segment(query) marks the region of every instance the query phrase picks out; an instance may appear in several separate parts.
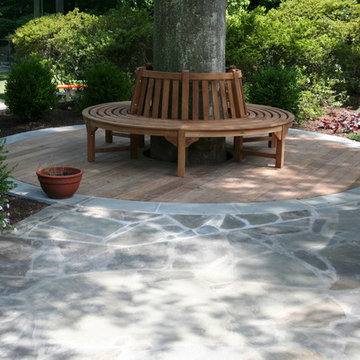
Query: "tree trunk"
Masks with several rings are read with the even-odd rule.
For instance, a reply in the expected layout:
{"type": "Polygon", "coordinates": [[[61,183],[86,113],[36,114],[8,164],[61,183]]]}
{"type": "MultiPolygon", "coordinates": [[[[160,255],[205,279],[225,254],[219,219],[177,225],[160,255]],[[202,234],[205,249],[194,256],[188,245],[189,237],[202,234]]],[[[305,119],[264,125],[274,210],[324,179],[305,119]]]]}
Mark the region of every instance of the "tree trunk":
{"type": "Polygon", "coordinates": [[[34,0],[34,18],[37,18],[41,16],[41,1],[39,0],[34,0]]]}
{"type": "MultiPolygon", "coordinates": [[[[154,19],[154,70],[173,72],[180,72],[185,69],[193,72],[208,73],[225,72],[225,47],[226,25],[225,18],[226,0],[155,0],[154,19]]],[[[208,163],[226,161],[225,138],[203,138],[190,146],[188,154],[190,163],[208,163]]],[[[176,161],[177,150],[162,137],[151,137],[151,157],[161,160],[176,161]]]]}
{"type": "Polygon", "coordinates": [[[64,14],[64,0],[56,0],[56,13],[59,13],[64,14]]]}

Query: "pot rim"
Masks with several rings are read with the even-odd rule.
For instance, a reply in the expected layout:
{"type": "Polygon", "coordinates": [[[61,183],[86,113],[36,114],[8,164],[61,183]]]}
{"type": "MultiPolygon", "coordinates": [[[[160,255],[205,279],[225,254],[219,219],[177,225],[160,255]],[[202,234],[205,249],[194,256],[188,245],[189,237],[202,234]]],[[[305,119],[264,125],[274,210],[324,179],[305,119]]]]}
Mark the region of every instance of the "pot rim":
{"type": "Polygon", "coordinates": [[[78,177],[83,175],[83,171],[80,169],[75,167],[67,166],[51,166],[43,168],[37,170],[36,173],[37,175],[41,177],[54,178],[67,178],[78,177]],[[55,175],[57,174],[51,175],[47,174],[44,172],[49,170],[50,169],[54,169],[55,172],[58,169],[64,169],[64,170],[76,172],[75,174],[67,175],[55,175]]]}

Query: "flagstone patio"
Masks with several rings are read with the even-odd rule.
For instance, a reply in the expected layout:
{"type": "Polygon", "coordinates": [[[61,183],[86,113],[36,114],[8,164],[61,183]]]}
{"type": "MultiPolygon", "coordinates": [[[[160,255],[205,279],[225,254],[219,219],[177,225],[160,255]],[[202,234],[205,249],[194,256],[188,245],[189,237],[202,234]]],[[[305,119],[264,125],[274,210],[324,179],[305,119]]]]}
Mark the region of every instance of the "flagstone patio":
{"type": "MultiPolygon", "coordinates": [[[[358,360],[360,352],[360,222],[360,195],[357,144],[340,144],[294,132],[289,138],[287,166],[279,171],[250,159],[241,164],[226,163],[223,167],[191,167],[188,180],[192,187],[199,181],[203,199],[211,199],[206,203],[190,203],[198,197],[175,196],[169,189],[164,202],[123,200],[127,197],[120,193],[118,199],[104,197],[113,185],[118,191],[128,176],[138,185],[147,184],[150,198],[162,198],[161,191],[177,184],[169,166],[143,158],[136,164],[123,153],[116,154],[117,159],[104,157],[86,171],[90,176],[84,179],[84,188],[71,199],[59,201],[19,223],[14,231],[0,235],[0,357],[6,359],[59,359],[184,360],[233,360],[358,360]],[[305,191],[334,192],[341,186],[354,189],[311,198],[305,191]],[[312,149],[305,157],[296,150],[299,138],[312,149]],[[87,185],[101,180],[104,186],[87,192],[87,185]],[[270,195],[279,197],[279,201],[255,202],[270,195]],[[250,192],[246,202],[238,202],[246,188],[250,192]],[[268,174],[275,171],[277,176],[271,188],[268,174]],[[227,186],[216,180],[209,185],[207,180],[222,177],[227,186]],[[119,162],[114,169],[108,168],[111,159],[119,162]],[[107,168],[104,176],[96,171],[107,168]],[[263,186],[267,190],[256,197],[263,186]]],[[[47,201],[36,183],[32,169],[37,155],[49,160],[53,153],[59,156],[59,139],[67,139],[67,149],[75,162],[86,166],[81,149],[83,129],[70,129],[69,133],[62,132],[30,138],[25,134],[9,138],[10,161],[22,160],[15,174],[18,185],[15,194],[47,201]]],[[[147,200],[141,190],[136,199],[147,200]]]]}

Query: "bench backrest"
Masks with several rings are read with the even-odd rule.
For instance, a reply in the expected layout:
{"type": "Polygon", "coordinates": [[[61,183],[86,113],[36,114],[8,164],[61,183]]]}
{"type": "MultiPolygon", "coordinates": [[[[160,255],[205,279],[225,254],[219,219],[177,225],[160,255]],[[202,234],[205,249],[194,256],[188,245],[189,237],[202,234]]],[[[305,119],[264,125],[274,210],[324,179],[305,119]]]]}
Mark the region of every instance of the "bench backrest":
{"type": "Polygon", "coordinates": [[[191,73],[186,70],[181,73],[163,72],[147,70],[144,66],[138,69],[134,94],[132,100],[130,112],[137,115],[152,118],[156,118],[188,120],[218,120],[232,118],[240,118],[246,116],[246,107],[244,99],[242,83],[242,74],[240,70],[232,69],[226,73],[191,73]]]}

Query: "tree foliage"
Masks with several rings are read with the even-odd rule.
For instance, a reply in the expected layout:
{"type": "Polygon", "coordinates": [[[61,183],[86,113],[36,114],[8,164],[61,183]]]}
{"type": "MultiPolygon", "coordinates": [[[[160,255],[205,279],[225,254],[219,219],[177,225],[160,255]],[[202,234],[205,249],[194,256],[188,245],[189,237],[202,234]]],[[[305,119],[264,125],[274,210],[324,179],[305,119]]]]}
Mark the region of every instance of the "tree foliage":
{"type": "Polygon", "coordinates": [[[15,2],[12,0],[2,0],[0,3],[0,38],[5,38],[13,32],[17,27],[21,26],[31,19],[33,14],[33,2],[28,0],[18,0],[15,2]]]}
{"type": "Polygon", "coordinates": [[[249,12],[244,12],[228,17],[227,50],[227,65],[236,65],[243,70],[246,80],[250,82],[254,75],[263,68],[281,65],[285,67],[296,66],[302,75],[299,85],[303,91],[309,91],[314,94],[313,89],[321,96],[329,95],[324,100],[330,99],[335,94],[345,90],[349,92],[360,92],[360,27],[360,5],[354,0],[288,0],[282,2],[278,8],[274,8],[266,12],[265,8],[259,7],[249,12]]]}
{"type": "Polygon", "coordinates": [[[152,28],[151,15],[145,10],[134,9],[127,7],[121,7],[112,10],[104,15],[98,16],[81,12],[77,9],[64,15],[60,14],[54,14],[31,20],[25,25],[17,29],[13,37],[17,58],[22,58],[29,54],[36,54],[52,62],[54,74],[59,81],[67,81],[71,79],[83,79],[85,71],[90,65],[103,59],[112,62],[125,72],[133,72],[137,66],[144,64],[151,58],[152,48],[152,28]]]}
{"type": "MultiPolygon", "coordinates": [[[[323,104],[334,103],[345,90],[348,94],[360,93],[360,6],[356,0],[227,0],[227,34],[226,55],[227,65],[234,65],[242,69],[246,82],[251,83],[257,73],[273,67],[295,68],[298,74],[297,85],[301,89],[300,104],[305,110],[304,117],[312,117],[316,115],[323,104]]],[[[31,21],[17,29],[13,38],[18,58],[33,53],[39,54],[44,58],[52,61],[54,73],[59,81],[84,78],[84,71],[95,61],[106,60],[118,66],[122,71],[134,73],[135,67],[152,62],[152,12],[153,0],[110,0],[98,1],[73,0],[64,2],[70,9],[74,4],[81,8],[62,15],[58,14],[45,16],[31,21]],[[117,7],[109,10],[116,3],[117,7]]],[[[0,13],[2,4],[11,2],[4,0],[0,5],[0,13]]]]}

